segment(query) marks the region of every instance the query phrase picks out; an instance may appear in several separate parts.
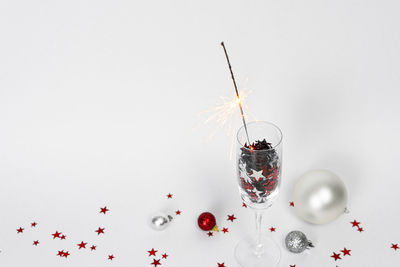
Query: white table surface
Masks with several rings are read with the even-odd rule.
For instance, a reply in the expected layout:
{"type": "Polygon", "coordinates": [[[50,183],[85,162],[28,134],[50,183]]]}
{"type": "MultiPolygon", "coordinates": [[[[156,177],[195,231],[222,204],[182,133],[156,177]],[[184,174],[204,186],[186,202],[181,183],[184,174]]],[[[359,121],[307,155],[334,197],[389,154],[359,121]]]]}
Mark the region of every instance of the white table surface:
{"type": "MultiPolygon", "coordinates": [[[[238,266],[233,256],[234,245],[253,230],[253,214],[242,206],[237,191],[234,162],[228,158],[231,139],[223,129],[218,129],[214,137],[206,141],[215,124],[203,125],[198,114],[216,105],[220,96],[233,97],[233,89],[220,42],[225,40],[240,89],[245,86],[253,91],[247,100],[248,109],[259,119],[271,121],[280,126],[284,134],[284,165],[280,198],[267,213],[263,225],[265,232],[282,246],[284,237],[290,230],[301,229],[317,247],[300,255],[290,254],[283,246],[281,266],[400,266],[400,251],[389,248],[392,243],[400,243],[399,191],[400,107],[400,22],[398,1],[359,0],[253,1],[140,1],[106,0],[38,1],[2,0],[0,4],[0,195],[1,210],[0,231],[0,266],[12,267],[39,266],[153,266],[146,250],[153,248],[170,255],[160,266],[214,266],[223,262],[230,267],[238,266]],[[289,205],[296,180],[301,174],[313,168],[327,168],[339,174],[349,190],[349,212],[328,225],[316,226],[303,222],[289,205]],[[196,227],[196,218],[203,211],[213,211],[220,226],[228,226],[230,232],[209,238],[196,227]],[[173,212],[178,209],[183,211],[164,232],[155,232],[145,224],[152,212],[159,211],[173,212]],[[351,249],[351,254],[336,262],[330,256],[344,247],[351,249]],[[96,251],[78,250],[76,244],[82,241],[99,246],[96,251]],[[349,223],[356,218],[366,230],[360,234],[349,223]],[[53,240],[51,234],[57,230],[67,234],[67,240],[53,240]],[[62,249],[71,251],[68,258],[57,257],[56,252],[62,249]],[[105,234],[98,237],[94,230],[105,226],[105,234]],[[226,220],[228,213],[239,218],[233,223],[226,220]],[[111,210],[105,215],[98,212],[106,205],[111,210]],[[26,228],[22,234],[15,232],[18,227],[26,228]],[[267,230],[272,226],[278,228],[274,234],[267,230]],[[37,248],[31,244],[34,240],[41,241],[37,248]],[[106,259],[111,253],[117,258],[112,261],[106,259]],[[29,226],[34,220],[38,223],[36,229],[29,226]],[[172,199],[165,198],[168,193],[174,194],[172,199]]],[[[240,126],[237,115],[234,128],[240,126]]]]}

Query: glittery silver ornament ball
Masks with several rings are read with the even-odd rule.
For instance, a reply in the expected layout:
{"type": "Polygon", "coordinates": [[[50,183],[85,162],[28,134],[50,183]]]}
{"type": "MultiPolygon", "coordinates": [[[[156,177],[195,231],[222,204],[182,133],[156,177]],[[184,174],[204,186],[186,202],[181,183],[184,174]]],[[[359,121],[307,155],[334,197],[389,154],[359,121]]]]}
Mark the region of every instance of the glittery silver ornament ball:
{"type": "Polygon", "coordinates": [[[155,230],[164,230],[169,224],[172,221],[173,217],[160,212],[152,216],[150,223],[151,227],[155,230]]]}
{"type": "Polygon", "coordinates": [[[300,231],[290,231],[292,232],[288,233],[285,239],[285,243],[287,248],[290,252],[296,253],[300,253],[304,251],[306,249],[312,247],[314,247],[312,243],[307,238],[305,234],[300,231]]]}

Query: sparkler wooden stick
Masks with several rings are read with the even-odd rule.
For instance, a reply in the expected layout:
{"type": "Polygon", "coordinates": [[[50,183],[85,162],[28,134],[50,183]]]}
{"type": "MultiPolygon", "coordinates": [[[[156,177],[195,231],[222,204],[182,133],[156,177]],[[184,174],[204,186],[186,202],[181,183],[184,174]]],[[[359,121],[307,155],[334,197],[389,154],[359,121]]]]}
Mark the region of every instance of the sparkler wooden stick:
{"type": "Polygon", "coordinates": [[[242,120],[246,134],[248,145],[249,146],[251,145],[250,142],[247,127],[241,101],[239,94],[234,76],[230,62],[227,52],[225,47],[224,42],[221,42],[222,48],[223,46],[224,51],[227,61],[231,75],[233,81],[234,87],[238,101],[239,106],[241,114],[242,120]]]}

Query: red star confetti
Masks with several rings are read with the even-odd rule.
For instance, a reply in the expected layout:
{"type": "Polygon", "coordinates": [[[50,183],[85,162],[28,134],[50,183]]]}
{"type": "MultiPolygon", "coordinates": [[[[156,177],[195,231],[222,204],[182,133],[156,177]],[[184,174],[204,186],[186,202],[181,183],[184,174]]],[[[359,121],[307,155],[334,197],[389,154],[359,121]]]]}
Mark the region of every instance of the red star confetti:
{"type": "Polygon", "coordinates": [[[335,261],[339,259],[341,259],[340,254],[336,254],[334,251],[333,254],[331,257],[334,258],[335,261]]]}
{"type": "Polygon", "coordinates": [[[106,205],[104,208],[100,208],[100,212],[99,213],[107,214],[106,213],[107,211],[108,213],[109,209],[107,209],[106,205]]]}
{"type": "Polygon", "coordinates": [[[398,244],[393,244],[393,242],[391,248],[393,248],[395,250],[399,249],[399,248],[398,244]]]}
{"type": "Polygon", "coordinates": [[[359,227],[360,222],[357,222],[355,219],[353,222],[349,222],[352,224],[352,227],[359,227]]]}
{"type": "Polygon", "coordinates": [[[85,248],[86,248],[87,243],[86,243],[82,241],[80,241],[82,242],[76,245],[80,248],[78,249],[85,248]]]}
{"type": "Polygon", "coordinates": [[[296,267],[296,265],[290,265],[290,267],[296,267]]]}
{"type": "Polygon", "coordinates": [[[162,253],[162,258],[164,259],[168,259],[167,258],[169,255],[165,253],[163,255],[162,253]]]}
{"type": "Polygon", "coordinates": [[[63,257],[62,256],[64,255],[64,251],[62,250],[60,252],[59,250],[57,256],[63,257]]]}
{"type": "Polygon", "coordinates": [[[155,266],[160,265],[161,265],[160,260],[159,258],[159,260],[153,259],[153,263],[150,263],[155,266]]]}
{"type": "Polygon", "coordinates": [[[342,250],[340,251],[343,253],[343,257],[344,256],[348,255],[351,256],[350,251],[352,250],[349,250],[345,248],[342,250]]]}
{"type": "Polygon", "coordinates": [[[237,219],[234,215],[233,213],[232,215],[228,215],[228,219],[226,220],[230,220],[232,222],[236,219],[237,219]]]}
{"type": "Polygon", "coordinates": [[[31,227],[36,227],[37,223],[36,222],[32,222],[31,225],[31,227]]]}
{"type": "Polygon", "coordinates": [[[110,260],[112,260],[116,257],[113,255],[109,255],[108,258],[110,260]]]}
{"type": "Polygon", "coordinates": [[[178,209],[175,213],[177,214],[175,215],[181,215],[181,211],[179,210],[178,209]]]}
{"type": "Polygon", "coordinates": [[[223,263],[217,263],[218,265],[218,267],[225,267],[224,261],[223,263]]]}
{"type": "Polygon", "coordinates": [[[61,233],[57,231],[55,232],[57,233],[52,234],[53,238],[53,239],[58,238],[60,238],[61,233]]]}
{"type": "Polygon", "coordinates": [[[213,236],[213,232],[209,231],[211,232],[209,232],[206,234],[210,237],[213,236]]]}
{"type": "Polygon", "coordinates": [[[67,258],[70,254],[69,251],[67,251],[63,253],[63,257],[67,258]]]}
{"type": "Polygon", "coordinates": [[[275,232],[277,230],[275,229],[277,228],[271,227],[269,228],[270,232],[275,232]]]}
{"type": "Polygon", "coordinates": [[[242,206],[242,207],[247,208],[247,206],[243,201],[242,206]]]}
{"type": "Polygon", "coordinates": [[[33,245],[36,246],[40,243],[39,242],[38,240],[34,241],[33,240],[33,245]]]}
{"type": "Polygon", "coordinates": [[[66,235],[62,235],[60,238],[61,240],[65,240],[66,239],[66,235]]]}
{"type": "Polygon", "coordinates": [[[93,245],[89,248],[93,251],[94,250],[96,250],[97,246],[93,245]]]}
{"type": "Polygon", "coordinates": [[[224,227],[222,230],[222,231],[224,234],[230,231],[227,230],[229,229],[224,227]]]}
{"type": "Polygon", "coordinates": [[[157,250],[156,249],[155,251],[153,247],[149,252],[148,250],[149,256],[149,257],[152,256],[156,256],[156,254],[157,250]]]}
{"type": "Polygon", "coordinates": [[[169,199],[171,199],[173,195],[170,193],[167,195],[168,200],[169,199]]]}
{"type": "Polygon", "coordinates": [[[98,235],[103,234],[104,234],[104,232],[105,228],[100,228],[99,226],[98,230],[94,231],[98,233],[98,235]]]}
{"type": "Polygon", "coordinates": [[[23,233],[24,229],[24,228],[21,227],[17,229],[17,233],[23,233]]]}
{"type": "Polygon", "coordinates": [[[294,207],[294,202],[289,202],[290,206],[293,207],[294,207]]]}
{"type": "Polygon", "coordinates": [[[357,230],[360,232],[363,232],[365,230],[361,227],[360,226],[357,230]]]}

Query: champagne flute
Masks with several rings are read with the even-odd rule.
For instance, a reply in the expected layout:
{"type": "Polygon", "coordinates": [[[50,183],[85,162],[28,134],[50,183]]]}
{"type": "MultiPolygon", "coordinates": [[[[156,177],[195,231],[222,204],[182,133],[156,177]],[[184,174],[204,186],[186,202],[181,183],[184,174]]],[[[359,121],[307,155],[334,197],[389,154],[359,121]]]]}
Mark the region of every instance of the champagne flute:
{"type": "Polygon", "coordinates": [[[238,130],[237,137],[237,160],[236,162],[240,195],[245,204],[250,208],[254,210],[256,222],[256,234],[255,238],[247,238],[239,242],[235,250],[235,256],[240,265],[244,267],[270,267],[277,266],[280,260],[281,254],[280,248],[273,240],[262,235],[261,225],[264,211],[275,201],[279,193],[282,157],[282,134],[280,129],[275,125],[269,122],[257,121],[246,124],[249,136],[247,136],[246,130],[243,126],[238,130]],[[246,144],[249,140],[251,144],[246,144]]]}

